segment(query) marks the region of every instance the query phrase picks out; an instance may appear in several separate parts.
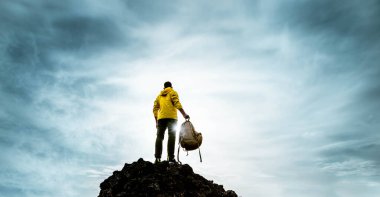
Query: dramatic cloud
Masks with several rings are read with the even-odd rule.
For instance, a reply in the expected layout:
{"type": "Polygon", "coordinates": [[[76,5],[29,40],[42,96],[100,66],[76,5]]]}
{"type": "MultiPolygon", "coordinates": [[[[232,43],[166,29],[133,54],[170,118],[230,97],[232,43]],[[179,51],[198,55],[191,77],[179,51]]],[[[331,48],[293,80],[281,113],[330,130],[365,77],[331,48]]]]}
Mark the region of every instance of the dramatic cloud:
{"type": "Polygon", "coordinates": [[[377,0],[361,1],[310,1],[186,1],[181,2],[144,0],[140,1],[121,0],[108,2],[93,0],[54,2],[40,0],[32,1],[0,1],[0,100],[2,104],[0,108],[0,196],[97,196],[99,183],[126,162],[132,162],[141,157],[153,161],[155,130],[152,108],[153,101],[165,81],[170,80],[179,93],[181,101],[196,127],[205,136],[202,148],[205,163],[199,163],[197,153],[181,154],[182,161],[191,164],[195,171],[245,196],[378,196],[380,192],[379,168],[380,164],[380,102],[380,36],[380,5],[377,0]]]}

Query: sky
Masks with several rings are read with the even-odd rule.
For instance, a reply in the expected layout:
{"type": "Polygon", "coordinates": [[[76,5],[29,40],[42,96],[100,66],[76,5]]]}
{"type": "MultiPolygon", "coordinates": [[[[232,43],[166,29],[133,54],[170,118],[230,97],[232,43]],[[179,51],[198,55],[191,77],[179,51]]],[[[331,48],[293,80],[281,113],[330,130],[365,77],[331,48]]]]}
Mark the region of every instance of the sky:
{"type": "MultiPolygon", "coordinates": [[[[380,195],[380,82],[380,2],[376,0],[313,0],[192,1],[114,0],[75,0],[59,1],[37,0],[1,0],[0,8],[0,197],[39,197],[50,196],[61,197],[98,196],[99,184],[126,163],[131,163],[141,158],[154,162],[155,124],[152,111],[154,100],[163,87],[164,81],[171,81],[185,110],[190,116],[196,130],[203,134],[202,164],[196,151],[180,153],[181,162],[191,165],[195,172],[236,192],[239,196],[292,197],[304,196],[315,197],[374,197],[380,195]]],[[[179,124],[185,120],[179,116],[179,124]]]]}

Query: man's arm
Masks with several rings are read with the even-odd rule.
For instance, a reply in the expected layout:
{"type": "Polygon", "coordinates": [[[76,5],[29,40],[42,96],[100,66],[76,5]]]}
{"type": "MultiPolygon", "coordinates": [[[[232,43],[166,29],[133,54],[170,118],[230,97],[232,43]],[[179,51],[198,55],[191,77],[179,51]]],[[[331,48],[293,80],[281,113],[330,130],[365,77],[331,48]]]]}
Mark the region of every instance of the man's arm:
{"type": "Polygon", "coordinates": [[[186,113],[182,107],[181,102],[180,104],[179,98],[177,92],[173,91],[172,95],[171,93],[171,97],[174,107],[175,107],[179,110],[185,119],[189,119],[190,118],[188,114],[186,114],[186,113]]]}
{"type": "Polygon", "coordinates": [[[179,108],[179,110],[185,119],[190,119],[190,116],[187,114],[186,113],[182,107],[180,110],[179,108]]]}
{"type": "Polygon", "coordinates": [[[153,111],[153,112],[155,120],[156,126],[157,128],[157,120],[158,112],[160,108],[158,98],[158,96],[154,102],[153,111]]]}

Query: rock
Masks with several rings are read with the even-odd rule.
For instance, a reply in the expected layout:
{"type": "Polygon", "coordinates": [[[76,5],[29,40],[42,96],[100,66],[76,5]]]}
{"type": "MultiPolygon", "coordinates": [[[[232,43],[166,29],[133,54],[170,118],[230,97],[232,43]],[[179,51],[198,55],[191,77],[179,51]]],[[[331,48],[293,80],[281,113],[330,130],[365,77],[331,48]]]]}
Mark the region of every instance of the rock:
{"type": "Polygon", "coordinates": [[[154,164],[141,158],[138,161],[131,164],[125,164],[121,171],[117,171],[113,172],[113,175],[103,181],[100,185],[101,191],[100,189],[99,197],[125,197],[129,196],[160,197],[216,197],[237,197],[237,195],[234,191],[230,190],[225,191],[222,185],[215,184],[213,181],[210,181],[198,174],[194,173],[192,168],[186,164],[170,163],[166,161],[154,164]]]}

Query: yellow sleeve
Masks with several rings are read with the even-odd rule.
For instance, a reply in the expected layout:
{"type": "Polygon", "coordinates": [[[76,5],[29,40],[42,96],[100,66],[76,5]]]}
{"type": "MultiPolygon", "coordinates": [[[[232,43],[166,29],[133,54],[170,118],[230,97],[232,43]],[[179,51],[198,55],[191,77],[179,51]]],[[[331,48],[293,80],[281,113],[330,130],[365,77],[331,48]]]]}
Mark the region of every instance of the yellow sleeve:
{"type": "Polygon", "coordinates": [[[179,96],[178,96],[177,92],[173,91],[171,95],[171,99],[173,104],[176,109],[182,109],[182,106],[179,100],[179,96]]]}
{"type": "Polygon", "coordinates": [[[159,96],[155,99],[154,103],[153,110],[154,117],[157,117],[158,116],[158,112],[160,108],[159,103],[159,96]]]}

